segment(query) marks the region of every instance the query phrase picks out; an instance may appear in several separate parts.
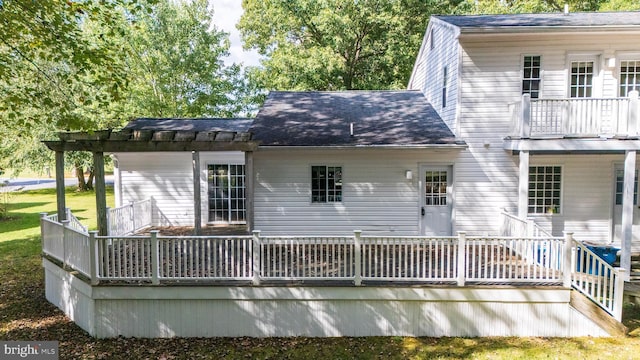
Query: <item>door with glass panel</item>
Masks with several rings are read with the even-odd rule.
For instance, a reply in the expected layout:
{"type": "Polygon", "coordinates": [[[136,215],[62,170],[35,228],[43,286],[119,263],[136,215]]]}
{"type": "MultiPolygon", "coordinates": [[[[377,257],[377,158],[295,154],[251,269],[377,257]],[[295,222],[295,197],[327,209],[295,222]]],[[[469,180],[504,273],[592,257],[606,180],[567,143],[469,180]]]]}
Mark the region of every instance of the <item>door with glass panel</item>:
{"type": "MultiPolygon", "coordinates": [[[[615,168],[614,177],[614,182],[613,227],[613,242],[616,244],[621,244],[622,240],[622,206],[623,194],[624,174],[624,170],[621,166],[615,168]]],[[[640,211],[638,211],[638,169],[635,172],[633,202],[633,217],[632,221],[633,225],[633,233],[632,246],[634,250],[640,250],[640,211]]]]}
{"type": "Polygon", "coordinates": [[[246,222],[245,189],[245,166],[234,164],[213,164],[208,166],[208,205],[209,211],[208,222],[215,223],[240,224],[246,222]]]}
{"type": "Polygon", "coordinates": [[[421,226],[423,234],[427,235],[442,236],[449,236],[452,232],[452,224],[451,220],[452,208],[451,197],[452,199],[452,186],[451,167],[435,167],[423,166],[420,171],[421,175],[420,183],[421,189],[421,226]]]}

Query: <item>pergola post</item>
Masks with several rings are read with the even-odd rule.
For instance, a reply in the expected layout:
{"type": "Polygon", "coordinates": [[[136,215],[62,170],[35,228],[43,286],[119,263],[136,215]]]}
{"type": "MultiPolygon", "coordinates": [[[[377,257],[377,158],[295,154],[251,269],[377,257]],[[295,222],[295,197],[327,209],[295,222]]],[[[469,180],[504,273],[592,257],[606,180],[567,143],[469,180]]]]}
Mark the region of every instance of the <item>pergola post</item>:
{"type": "Polygon", "coordinates": [[[65,195],[65,188],[64,165],[64,151],[55,151],[55,161],[56,183],[57,212],[59,221],[66,220],[67,218],[66,212],[65,195]]]}
{"type": "Polygon", "coordinates": [[[627,271],[624,273],[626,277],[624,280],[628,282],[631,268],[631,246],[633,235],[632,231],[633,223],[634,201],[634,190],[636,163],[636,150],[630,150],[625,152],[625,154],[623,188],[622,211],[622,248],[620,264],[621,267],[627,271]]]}
{"type": "Polygon", "coordinates": [[[192,151],[192,162],[193,174],[194,206],[194,235],[201,235],[201,225],[202,221],[201,208],[201,183],[200,158],[199,151],[192,151]]]}
{"type": "Polygon", "coordinates": [[[245,195],[246,217],[246,225],[249,232],[253,231],[254,205],[253,206],[254,188],[254,170],[253,151],[245,151],[245,195]]]}
{"type": "Polygon", "coordinates": [[[95,191],[96,203],[97,218],[98,234],[101,236],[107,236],[107,231],[108,227],[107,220],[106,194],[105,183],[104,156],[102,152],[94,152],[93,155],[95,187],[94,186],[95,191]]]}

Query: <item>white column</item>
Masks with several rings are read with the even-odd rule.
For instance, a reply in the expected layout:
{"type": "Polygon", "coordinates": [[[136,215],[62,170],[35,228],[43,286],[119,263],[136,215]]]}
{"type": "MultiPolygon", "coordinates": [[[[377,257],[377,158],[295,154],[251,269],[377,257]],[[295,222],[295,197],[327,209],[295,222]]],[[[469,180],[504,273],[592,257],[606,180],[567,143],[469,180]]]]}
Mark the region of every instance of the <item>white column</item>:
{"type": "Polygon", "coordinates": [[[634,204],[634,189],[636,162],[636,150],[630,150],[625,152],[624,173],[622,208],[622,242],[621,267],[626,270],[626,282],[629,278],[631,263],[631,244],[633,236],[632,232],[634,204]]]}
{"type": "Polygon", "coordinates": [[[529,165],[530,156],[528,151],[520,151],[519,156],[519,176],[518,199],[518,217],[521,219],[526,219],[528,212],[528,205],[529,165]]]}
{"type": "Polygon", "coordinates": [[[198,151],[192,151],[192,160],[193,182],[194,208],[194,235],[201,235],[202,216],[201,215],[201,188],[200,184],[201,180],[200,161],[200,155],[198,151]]]}

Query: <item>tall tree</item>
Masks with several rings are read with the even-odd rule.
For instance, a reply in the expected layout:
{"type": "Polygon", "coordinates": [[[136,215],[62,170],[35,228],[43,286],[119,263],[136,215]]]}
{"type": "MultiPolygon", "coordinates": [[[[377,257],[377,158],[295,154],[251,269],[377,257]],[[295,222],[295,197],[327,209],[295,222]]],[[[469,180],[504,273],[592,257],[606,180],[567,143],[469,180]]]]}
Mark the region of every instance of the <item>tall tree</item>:
{"type": "Polygon", "coordinates": [[[435,13],[447,13],[462,1],[386,0],[243,0],[244,13],[238,25],[246,48],[256,49],[264,58],[261,69],[254,70],[257,80],[267,89],[326,90],[403,88],[406,84],[430,14],[435,13]]]}
{"type": "Polygon", "coordinates": [[[213,9],[209,8],[207,0],[194,0],[187,2],[176,2],[168,0],[161,0],[152,11],[137,18],[129,37],[125,39],[133,55],[127,62],[130,73],[130,89],[123,113],[129,116],[171,117],[234,116],[253,110],[243,103],[245,85],[242,70],[238,65],[225,66],[221,57],[228,55],[229,43],[228,34],[217,29],[213,23],[213,9]]]}

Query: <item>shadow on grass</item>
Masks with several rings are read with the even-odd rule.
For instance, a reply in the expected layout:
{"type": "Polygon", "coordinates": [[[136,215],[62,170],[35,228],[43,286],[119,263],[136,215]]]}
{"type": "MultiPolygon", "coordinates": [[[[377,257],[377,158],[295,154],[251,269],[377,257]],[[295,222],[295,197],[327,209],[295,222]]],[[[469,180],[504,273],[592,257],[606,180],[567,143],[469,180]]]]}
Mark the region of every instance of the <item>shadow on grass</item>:
{"type": "Polygon", "coordinates": [[[32,207],[36,207],[48,204],[48,202],[29,202],[13,203],[9,202],[8,207],[8,212],[11,213],[15,210],[22,209],[24,209],[32,207]]]}
{"type": "Polygon", "coordinates": [[[10,211],[8,214],[9,218],[4,220],[0,220],[0,233],[3,233],[17,231],[33,228],[36,228],[40,226],[40,214],[36,213],[16,212],[10,211]]]}

